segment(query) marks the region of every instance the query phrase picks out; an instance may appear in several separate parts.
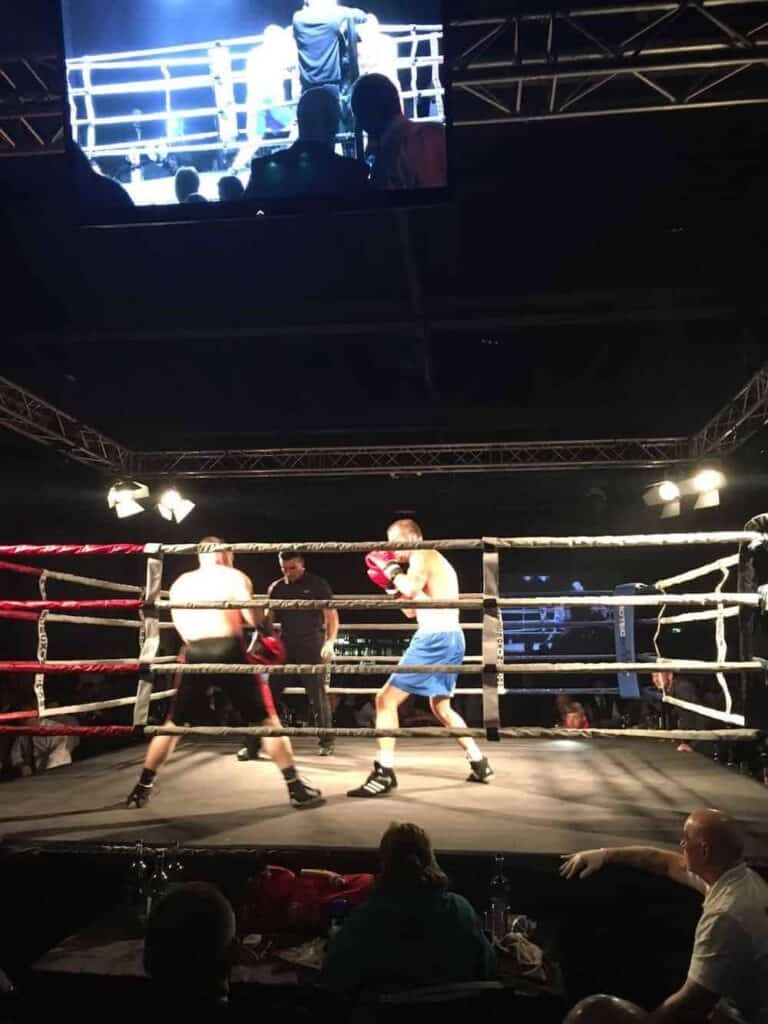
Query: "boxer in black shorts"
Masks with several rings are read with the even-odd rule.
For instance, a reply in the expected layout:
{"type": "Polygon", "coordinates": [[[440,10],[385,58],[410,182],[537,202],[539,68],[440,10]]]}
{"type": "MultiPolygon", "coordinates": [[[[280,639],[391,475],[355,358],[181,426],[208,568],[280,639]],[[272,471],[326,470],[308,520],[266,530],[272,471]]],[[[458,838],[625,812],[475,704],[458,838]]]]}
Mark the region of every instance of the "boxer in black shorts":
{"type": "MultiPolygon", "coordinates": [[[[243,634],[244,624],[256,629],[263,623],[263,612],[254,608],[222,609],[172,609],[172,620],[184,642],[179,661],[188,664],[243,664],[268,660],[269,651],[277,661],[276,643],[267,637],[261,640],[263,651],[261,656],[249,657],[243,634]]],[[[210,717],[206,692],[213,678],[223,689],[248,725],[281,726],[267,683],[255,670],[253,674],[189,675],[177,674],[177,691],[166,724],[185,725],[205,724],[210,717]]],[[[199,554],[199,568],[178,578],[170,589],[171,603],[206,601],[226,602],[252,599],[253,592],[250,578],[234,568],[232,551],[218,551],[199,554]]],[[[321,793],[302,780],[296,771],[290,740],[286,737],[264,739],[264,749],[280,770],[287,784],[291,805],[297,808],[313,807],[323,802],[321,793]]],[[[127,798],[127,806],[143,807],[151,797],[157,772],[174,750],[179,736],[155,736],[149,744],[140,779],[127,798]]],[[[219,538],[207,537],[201,543],[222,544],[219,538]]]]}

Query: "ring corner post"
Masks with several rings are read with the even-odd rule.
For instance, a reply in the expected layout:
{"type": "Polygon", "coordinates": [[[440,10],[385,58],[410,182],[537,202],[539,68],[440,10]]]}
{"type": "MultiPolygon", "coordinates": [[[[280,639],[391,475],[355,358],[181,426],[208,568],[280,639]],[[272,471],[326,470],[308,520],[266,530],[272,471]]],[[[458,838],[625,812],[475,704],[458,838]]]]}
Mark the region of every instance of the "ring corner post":
{"type": "Polygon", "coordinates": [[[160,627],[158,602],[161,595],[163,564],[163,553],[157,549],[147,553],[146,580],[144,589],[142,615],[144,638],[139,657],[139,676],[133,718],[133,726],[145,726],[148,720],[154,679],[152,665],[158,654],[160,646],[160,627]]]}
{"type": "Polygon", "coordinates": [[[482,684],[483,724],[487,739],[492,742],[498,742],[500,738],[500,706],[498,681],[499,669],[499,644],[500,612],[498,604],[499,592],[499,550],[497,541],[492,538],[483,538],[483,612],[482,635],[482,684]]]}

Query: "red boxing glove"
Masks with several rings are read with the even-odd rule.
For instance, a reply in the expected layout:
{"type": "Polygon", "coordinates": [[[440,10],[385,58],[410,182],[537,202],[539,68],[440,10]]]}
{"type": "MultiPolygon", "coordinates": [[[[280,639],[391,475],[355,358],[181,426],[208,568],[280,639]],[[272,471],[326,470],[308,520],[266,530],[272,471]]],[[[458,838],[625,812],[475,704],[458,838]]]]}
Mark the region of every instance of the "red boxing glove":
{"type": "Polygon", "coordinates": [[[399,592],[396,588],[392,588],[391,584],[395,577],[405,571],[396,560],[393,551],[385,552],[371,552],[365,555],[365,563],[367,567],[367,575],[372,582],[392,595],[399,592]]]}
{"type": "Polygon", "coordinates": [[[266,665],[285,664],[286,660],[286,650],[282,639],[276,636],[265,636],[256,629],[248,649],[248,654],[252,662],[266,665]]]}

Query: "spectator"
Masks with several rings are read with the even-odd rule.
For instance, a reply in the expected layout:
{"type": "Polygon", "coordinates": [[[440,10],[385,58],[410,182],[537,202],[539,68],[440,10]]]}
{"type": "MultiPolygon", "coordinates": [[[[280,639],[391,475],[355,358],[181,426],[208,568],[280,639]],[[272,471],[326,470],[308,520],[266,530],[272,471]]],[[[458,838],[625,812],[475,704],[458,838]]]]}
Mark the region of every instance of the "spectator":
{"type": "Polygon", "coordinates": [[[186,204],[200,204],[208,202],[207,198],[198,192],[194,192],[189,195],[186,200],[186,204]]]}
{"type": "MultiPolygon", "coordinates": [[[[743,861],[743,838],[735,821],[716,810],[695,810],[685,822],[679,853],[648,847],[624,847],[586,851],[570,856],[560,870],[566,878],[587,877],[607,863],[619,863],[655,872],[697,889],[704,897],[702,914],[697,927],[686,983],[649,1015],[653,1024],[685,1024],[707,1020],[716,1007],[751,1024],[768,1021],[768,884],[743,861]]],[[[624,1024],[646,1014],[637,1007],[602,994],[585,999],[570,1011],[565,1024],[624,1024]]]]}
{"type": "Polygon", "coordinates": [[[90,161],[79,146],[72,147],[71,166],[79,201],[83,207],[92,209],[121,208],[132,207],[134,204],[129,194],[121,184],[110,177],[104,175],[96,161],[90,161]]]}
{"type": "Polygon", "coordinates": [[[199,195],[200,178],[196,168],[189,166],[179,168],[176,172],[174,180],[174,184],[176,196],[179,203],[185,203],[190,201],[190,197],[194,195],[199,195]]]}
{"type": "Polygon", "coordinates": [[[403,113],[398,89],[389,78],[381,74],[363,75],[355,85],[352,96],[352,109],[358,124],[369,136],[369,152],[375,159],[370,185],[377,189],[409,189],[443,187],[447,186],[447,165],[445,131],[444,126],[435,123],[410,121],[403,113]]]}
{"type": "MultiPolygon", "coordinates": [[[[66,735],[47,736],[43,735],[22,735],[15,738],[11,747],[10,760],[14,772],[18,775],[24,777],[40,773],[72,763],[72,752],[80,742],[80,736],[66,735]]],[[[78,726],[78,719],[71,715],[63,715],[39,718],[33,711],[29,718],[20,720],[15,724],[44,729],[52,729],[58,726],[78,726]]]]}
{"type": "Polygon", "coordinates": [[[241,200],[244,194],[245,189],[239,178],[235,175],[225,175],[218,180],[218,188],[219,200],[222,202],[235,202],[241,200]]]}
{"type": "Polygon", "coordinates": [[[336,992],[351,994],[357,990],[388,986],[417,986],[488,979],[495,973],[495,958],[472,907],[463,897],[447,891],[447,879],[437,863],[427,834],[414,823],[393,823],[384,834],[380,846],[381,875],[367,903],[354,911],[327,948],[320,979],[321,985],[336,992]]]}
{"type": "MultiPolygon", "coordinates": [[[[665,695],[694,704],[703,704],[698,686],[690,678],[666,671],[652,673],[651,677],[654,687],[665,695]]],[[[711,719],[684,708],[675,708],[678,728],[688,730],[705,730],[711,728],[711,719]]],[[[677,747],[678,752],[693,752],[694,748],[688,742],[680,742],[677,747]]]]}
{"type": "Polygon", "coordinates": [[[245,192],[248,199],[285,196],[360,193],[367,188],[367,168],[361,161],[337,155],[334,149],[340,114],[338,98],[330,91],[323,89],[312,89],[302,96],[297,109],[299,138],[293,145],[268,157],[253,159],[251,166],[251,176],[245,192]]]}
{"type": "Polygon", "coordinates": [[[590,723],[583,706],[580,702],[573,700],[568,694],[559,694],[556,700],[561,728],[571,729],[586,729],[590,728],[590,723]]]}
{"type": "Polygon", "coordinates": [[[235,915],[228,901],[214,886],[202,882],[191,882],[171,890],[158,901],[149,918],[144,945],[144,966],[155,988],[155,998],[163,1008],[173,1008],[174,1015],[185,1010],[192,1012],[197,1019],[209,1019],[227,1007],[229,990],[229,973],[236,932],[235,915]]]}

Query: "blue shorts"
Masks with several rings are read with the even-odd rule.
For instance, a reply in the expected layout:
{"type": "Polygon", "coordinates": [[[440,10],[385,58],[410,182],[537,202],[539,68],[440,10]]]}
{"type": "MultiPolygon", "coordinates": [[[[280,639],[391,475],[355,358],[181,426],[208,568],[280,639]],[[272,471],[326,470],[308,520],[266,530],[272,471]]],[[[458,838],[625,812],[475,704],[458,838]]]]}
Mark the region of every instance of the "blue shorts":
{"type": "MultiPolygon", "coordinates": [[[[463,661],[465,650],[465,640],[463,632],[459,630],[440,632],[422,632],[417,629],[399,665],[460,665],[463,661]]],[[[402,690],[418,696],[429,697],[437,696],[441,697],[452,696],[458,673],[447,673],[423,674],[394,672],[389,678],[388,682],[402,690]]]]}

